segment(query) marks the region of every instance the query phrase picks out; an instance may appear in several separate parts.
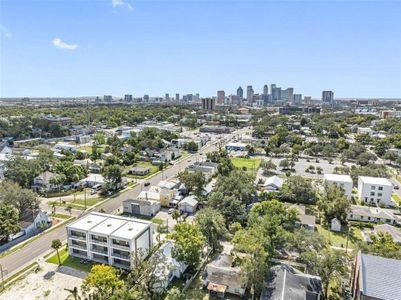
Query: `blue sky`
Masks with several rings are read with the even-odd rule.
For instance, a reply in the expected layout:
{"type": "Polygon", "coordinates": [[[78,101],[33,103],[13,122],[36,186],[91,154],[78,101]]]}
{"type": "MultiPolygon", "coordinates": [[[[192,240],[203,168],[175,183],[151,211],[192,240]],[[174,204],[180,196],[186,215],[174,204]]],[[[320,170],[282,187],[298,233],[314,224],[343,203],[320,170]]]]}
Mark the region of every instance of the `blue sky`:
{"type": "Polygon", "coordinates": [[[0,0],[0,97],[81,96],[110,94],[118,96],[128,93],[138,96],[149,94],[153,96],[177,93],[199,93],[203,96],[213,95],[221,88],[228,94],[234,93],[238,86],[254,85],[255,92],[261,92],[264,84],[274,83],[283,87],[292,86],[298,93],[319,97],[322,90],[332,89],[337,97],[401,97],[401,1],[190,1],[71,0],[67,1],[50,0],[42,1],[0,0]]]}

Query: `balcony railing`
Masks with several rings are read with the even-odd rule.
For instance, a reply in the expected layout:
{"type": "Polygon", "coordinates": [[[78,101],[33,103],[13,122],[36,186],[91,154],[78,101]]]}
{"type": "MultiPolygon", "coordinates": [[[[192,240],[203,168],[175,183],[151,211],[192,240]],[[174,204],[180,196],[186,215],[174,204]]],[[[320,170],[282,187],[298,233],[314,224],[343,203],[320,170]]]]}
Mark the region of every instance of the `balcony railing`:
{"type": "Polygon", "coordinates": [[[72,252],[72,253],[71,255],[78,258],[88,259],[88,258],[87,254],[83,254],[77,253],[72,252]]]}
{"type": "Polygon", "coordinates": [[[106,264],[110,263],[107,261],[109,260],[105,258],[105,259],[93,257],[92,260],[100,263],[106,264]]]}
{"type": "Polygon", "coordinates": [[[129,255],[125,255],[112,252],[112,256],[118,258],[125,260],[131,261],[130,260],[130,256],[129,255]]]}
{"type": "Polygon", "coordinates": [[[91,238],[91,242],[98,244],[105,245],[109,244],[108,243],[106,238],[106,240],[98,239],[91,238]]]}
{"type": "Polygon", "coordinates": [[[129,244],[121,244],[112,242],[114,243],[111,244],[113,248],[124,249],[126,250],[130,248],[129,244]]]}
{"type": "Polygon", "coordinates": [[[75,239],[80,240],[86,241],[86,236],[80,235],[71,234],[70,237],[71,238],[75,239]]]}
{"type": "Polygon", "coordinates": [[[78,244],[70,243],[70,247],[80,249],[87,250],[87,246],[80,245],[78,244]]]}
{"type": "Polygon", "coordinates": [[[97,248],[91,248],[91,251],[94,252],[102,254],[108,255],[108,250],[105,250],[97,248]]]}

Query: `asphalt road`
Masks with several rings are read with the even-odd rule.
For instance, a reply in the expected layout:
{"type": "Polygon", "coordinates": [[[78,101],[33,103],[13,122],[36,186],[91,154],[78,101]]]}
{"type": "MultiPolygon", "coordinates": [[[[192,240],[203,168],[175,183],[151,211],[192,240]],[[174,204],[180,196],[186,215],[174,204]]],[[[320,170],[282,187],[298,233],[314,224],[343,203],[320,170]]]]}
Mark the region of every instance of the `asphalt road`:
{"type": "MultiPolygon", "coordinates": [[[[140,185],[136,186],[116,197],[106,202],[102,205],[96,207],[96,211],[103,209],[109,214],[122,209],[122,201],[131,198],[135,198],[142,190],[146,190],[153,185],[157,185],[159,181],[168,179],[175,176],[196,160],[203,160],[206,153],[216,150],[217,148],[216,144],[222,142],[224,143],[232,138],[233,134],[224,137],[224,140],[218,139],[207,145],[196,154],[191,155],[162,172],[147,180],[150,184],[146,189],[143,185],[144,181],[140,182],[140,185]]],[[[52,248],[50,247],[52,240],[59,239],[64,242],[67,238],[66,229],[66,225],[63,225],[35,240],[24,247],[0,259],[0,263],[7,272],[5,279],[18,271],[28,264],[40,258],[52,248]]]]}

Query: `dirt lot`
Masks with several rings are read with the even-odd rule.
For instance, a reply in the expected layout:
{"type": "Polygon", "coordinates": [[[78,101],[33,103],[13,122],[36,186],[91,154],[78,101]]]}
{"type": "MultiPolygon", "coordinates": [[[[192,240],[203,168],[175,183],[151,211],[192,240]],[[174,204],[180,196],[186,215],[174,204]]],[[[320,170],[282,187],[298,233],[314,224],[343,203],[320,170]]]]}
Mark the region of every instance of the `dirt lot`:
{"type": "Polygon", "coordinates": [[[45,262],[41,264],[41,269],[37,273],[33,272],[28,275],[24,278],[16,282],[4,291],[0,296],[0,300],[34,300],[38,299],[58,300],[65,299],[71,294],[63,288],[72,289],[75,287],[80,287],[82,283],[82,278],[86,277],[86,273],[65,267],[58,268],[57,265],[46,263],[45,262]]]}

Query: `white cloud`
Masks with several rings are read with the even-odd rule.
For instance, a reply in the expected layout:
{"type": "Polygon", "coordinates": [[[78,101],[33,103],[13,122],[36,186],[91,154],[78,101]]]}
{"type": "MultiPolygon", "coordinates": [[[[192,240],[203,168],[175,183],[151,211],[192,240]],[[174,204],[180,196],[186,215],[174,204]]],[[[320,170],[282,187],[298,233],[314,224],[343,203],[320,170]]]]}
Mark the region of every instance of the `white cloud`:
{"type": "Polygon", "coordinates": [[[56,38],[52,40],[52,44],[57,48],[61,49],[74,50],[78,48],[80,46],[76,44],[68,44],[64,42],[59,38],[56,38]]]}
{"type": "Polygon", "coordinates": [[[0,35],[4,35],[7,38],[11,38],[12,36],[12,35],[8,28],[2,25],[0,25],[0,35]]]}
{"type": "Polygon", "coordinates": [[[114,8],[122,6],[123,7],[125,7],[131,11],[135,10],[133,9],[135,8],[124,0],[112,0],[112,5],[114,8]]]}

